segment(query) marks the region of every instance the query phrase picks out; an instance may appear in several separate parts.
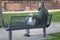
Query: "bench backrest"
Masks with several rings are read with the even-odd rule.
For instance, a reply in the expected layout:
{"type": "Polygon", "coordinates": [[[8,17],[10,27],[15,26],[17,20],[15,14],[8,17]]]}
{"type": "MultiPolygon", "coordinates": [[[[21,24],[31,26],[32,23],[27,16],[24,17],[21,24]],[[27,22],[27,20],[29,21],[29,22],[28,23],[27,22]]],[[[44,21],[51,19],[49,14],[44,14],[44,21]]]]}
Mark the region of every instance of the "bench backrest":
{"type": "MultiPolygon", "coordinates": [[[[8,29],[12,29],[13,30],[13,29],[27,29],[27,27],[25,25],[23,25],[24,24],[24,20],[25,20],[26,16],[12,16],[10,17],[10,20],[8,25],[8,27],[7,27],[8,29]],[[20,26],[23,25],[24,27],[20,26]],[[21,24],[22,23],[22,24],[21,24]],[[21,24],[21,25],[20,24],[21,24]]],[[[48,21],[47,21],[47,25],[45,25],[45,27],[49,27],[50,24],[51,24],[51,18],[52,18],[52,15],[50,15],[50,14],[48,15],[48,21]]],[[[28,28],[43,28],[38,25],[36,27],[35,26],[33,27],[32,26],[28,28]],[[39,26],[39,27],[38,27],[39,26]]],[[[4,25],[4,22],[3,22],[3,25],[4,25]]]]}

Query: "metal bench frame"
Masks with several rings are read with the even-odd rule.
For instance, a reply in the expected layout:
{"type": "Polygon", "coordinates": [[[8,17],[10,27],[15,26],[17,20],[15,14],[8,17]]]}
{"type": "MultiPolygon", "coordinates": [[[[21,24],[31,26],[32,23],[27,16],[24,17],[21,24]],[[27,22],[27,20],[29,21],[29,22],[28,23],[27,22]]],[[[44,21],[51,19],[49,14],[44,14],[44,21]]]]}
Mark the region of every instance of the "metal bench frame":
{"type": "MultiPolygon", "coordinates": [[[[42,27],[43,29],[43,34],[45,38],[46,36],[46,28],[50,26],[51,22],[52,16],[50,13],[49,16],[50,16],[48,21],[49,21],[47,25],[43,25],[46,27],[42,27]]],[[[10,21],[8,26],[9,27],[5,29],[8,31],[9,31],[9,40],[12,40],[12,33],[13,29],[10,29],[10,23],[12,18],[11,16],[10,21]]],[[[4,28],[4,21],[2,21],[3,25],[4,28]]],[[[26,29],[28,28],[23,28],[26,29]]],[[[16,28],[15,30],[17,30],[16,28]]],[[[14,16],[13,15],[13,17],[14,17],[14,16]]],[[[16,16],[15,15],[15,17],[16,17],[16,16]]],[[[29,29],[30,29],[30,28],[29,27],[29,29]]],[[[19,29],[18,28],[18,30],[19,30],[19,29]]]]}

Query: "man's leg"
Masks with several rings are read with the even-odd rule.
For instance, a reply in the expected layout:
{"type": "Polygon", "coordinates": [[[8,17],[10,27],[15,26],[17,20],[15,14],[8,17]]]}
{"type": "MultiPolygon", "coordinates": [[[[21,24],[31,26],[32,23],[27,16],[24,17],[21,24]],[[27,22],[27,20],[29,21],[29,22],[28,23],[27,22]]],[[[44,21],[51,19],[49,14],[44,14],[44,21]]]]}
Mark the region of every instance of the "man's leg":
{"type": "Polygon", "coordinates": [[[29,37],[30,36],[29,33],[30,35],[29,29],[26,29],[26,34],[23,35],[29,37]]]}

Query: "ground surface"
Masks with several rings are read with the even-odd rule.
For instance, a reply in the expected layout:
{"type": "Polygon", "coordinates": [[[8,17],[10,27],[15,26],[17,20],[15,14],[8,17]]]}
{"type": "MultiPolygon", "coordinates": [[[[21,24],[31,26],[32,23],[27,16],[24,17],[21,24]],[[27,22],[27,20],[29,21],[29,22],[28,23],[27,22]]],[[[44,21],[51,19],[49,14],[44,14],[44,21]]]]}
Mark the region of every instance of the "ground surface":
{"type": "MultiPolygon", "coordinates": [[[[30,32],[31,37],[26,37],[24,36],[25,30],[19,30],[13,31],[13,40],[40,40],[44,39],[43,34],[43,29],[41,28],[37,29],[31,29],[30,32]]],[[[50,26],[46,29],[47,34],[51,33],[60,32],[60,22],[52,22],[50,26]]],[[[5,29],[1,28],[0,29],[0,40],[8,40],[8,33],[5,29]]],[[[51,38],[53,37],[48,35],[44,38],[51,38]]]]}

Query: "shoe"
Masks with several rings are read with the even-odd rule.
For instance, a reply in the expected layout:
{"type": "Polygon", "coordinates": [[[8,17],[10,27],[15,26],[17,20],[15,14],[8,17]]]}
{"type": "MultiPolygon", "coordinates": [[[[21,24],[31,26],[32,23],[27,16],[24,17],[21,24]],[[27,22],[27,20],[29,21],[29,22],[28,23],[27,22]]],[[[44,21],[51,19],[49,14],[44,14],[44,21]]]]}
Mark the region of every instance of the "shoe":
{"type": "Polygon", "coordinates": [[[23,36],[30,37],[30,35],[28,34],[23,34],[25,35],[23,36]]]}

